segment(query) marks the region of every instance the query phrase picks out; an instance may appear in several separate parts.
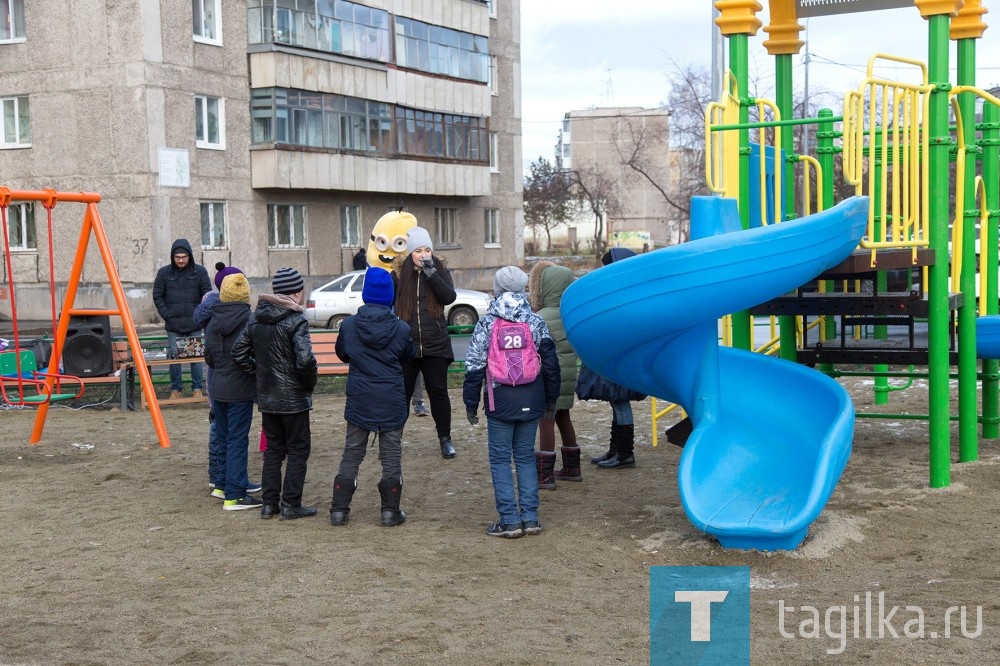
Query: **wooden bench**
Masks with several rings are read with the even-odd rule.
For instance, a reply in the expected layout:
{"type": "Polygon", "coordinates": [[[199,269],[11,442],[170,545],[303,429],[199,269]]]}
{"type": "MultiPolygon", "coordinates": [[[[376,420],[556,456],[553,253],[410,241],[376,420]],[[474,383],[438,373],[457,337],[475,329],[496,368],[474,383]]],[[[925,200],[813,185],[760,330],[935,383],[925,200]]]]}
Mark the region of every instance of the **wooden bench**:
{"type": "Polygon", "coordinates": [[[343,375],[348,373],[348,364],[341,362],[335,352],[335,343],[338,335],[337,331],[312,329],[310,335],[314,356],[316,357],[318,374],[322,376],[335,375],[343,375]]]}

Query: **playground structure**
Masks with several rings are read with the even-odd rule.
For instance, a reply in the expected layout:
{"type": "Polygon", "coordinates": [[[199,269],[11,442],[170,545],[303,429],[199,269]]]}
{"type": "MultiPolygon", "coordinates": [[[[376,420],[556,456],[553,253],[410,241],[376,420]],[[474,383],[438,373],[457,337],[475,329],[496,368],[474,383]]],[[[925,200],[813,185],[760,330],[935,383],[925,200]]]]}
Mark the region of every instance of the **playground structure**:
{"type": "MultiPolygon", "coordinates": [[[[728,41],[730,75],[723,98],[706,110],[706,177],[711,190],[738,203],[738,225],[721,223],[724,233],[621,262],[578,280],[563,297],[563,318],[570,338],[584,362],[613,379],[679,404],[692,418],[679,470],[679,488],[685,511],[694,524],[730,548],[795,549],[833,490],[849,453],[854,411],[841,387],[827,377],[861,373],[838,370],[837,365],[867,365],[876,382],[876,404],[888,403],[890,376],[927,376],[930,487],[949,486],[951,457],[950,369],[957,364],[959,462],[978,459],[978,378],[981,382],[983,438],[997,438],[1000,415],[997,386],[1000,319],[997,315],[997,210],[1000,199],[1000,100],[975,86],[975,45],[985,29],[980,1],[914,0],[929,28],[928,64],[883,54],[872,56],[864,82],[845,95],[843,116],[822,109],[816,118],[792,118],[792,57],[802,47],[794,0],[772,0],[765,44],[776,65],[776,103],[749,97],[748,38],[761,27],[756,0],[716,0],[717,22],[728,41]],[[815,229],[855,224],[857,215],[834,205],[835,156],[841,154],[843,178],[865,202],[863,228],[841,257],[812,255],[815,229]],[[754,360],[753,315],[778,317],[775,342],[754,360]],[[817,125],[817,156],[796,155],[792,125],[817,125]],[[806,232],[782,252],[772,252],[778,228],[791,224],[806,232]],[[875,66],[886,62],[909,68],[911,82],[878,78],[875,66]],[[816,192],[794,188],[799,165],[815,174],[816,192]],[[949,82],[949,38],[957,41],[958,81],[949,82]],[[723,340],[734,348],[715,351],[717,318],[725,316],[723,340]],[[700,254],[731,253],[730,260],[706,265],[700,254]],[[783,282],[793,265],[810,267],[797,281],[783,282]],[[910,332],[901,346],[887,332],[900,325],[910,332]],[[917,341],[913,322],[926,320],[927,342],[917,341]],[[689,272],[700,285],[677,282],[676,272],[689,272]],[[732,405],[741,401],[755,406],[752,415],[732,405]],[[904,286],[891,288],[890,277],[902,274],[904,286]],[[981,284],[977,293],[977,222],[981,284]],[[635,327],[622,326],[632,311],[635,327]],[[977,120],[976,98],[985,102],[977,120]],[[909,373],[889,368],[909,364],[909,373]],[[952,193],[958,210],[948,211],[952,193]],[[872,329],[871,339],[857,334],[872,329]],[[977,356],[985,357],[979,374],[977,356]]],[[[722,205],[692,204],[692,239],[731,214],[722,205]]]]}
{"type": "Polygon", "coordinates": [[[13,404],[38,406],[30,441],[31,445],[41,441],[49,406],[54,401],[74,399],[83,395],[84,388],[79,378],[59,374],[60,360],[71,318],[77,315],[110,315],[120,317],[135,364],[143,391],[149,395],[149,409],[161,447],[170,447],[170,442],[154,391],[148,367],[142,362],[143,352],[126,300],[125,295],[97,207],[101,195],[93,193],[69,193],[52,190],[28,191],[13,190],[0,186],[0,222],[3,234],[5,271],[12,318],[14,349],[4,354],[14,357],[9,362],[14,373],[5,373],[0,383],[4,401],[13,404]],[[54,337],[48,369],[43,373],[34,372],[34,358],[31,353],[21,351],[17,317],[16,287],[9,243],[7,212],[11,202],[36,201],[41,203],[47,212],[49,280],[54,337]],[[56,305],[56,269],[53,246],[52,211],[58,203],[80,203],[86,206],[75,254],[68,278],[63,304],[57,318],[56,305]],[[75,309],[74,305],[91,237],[95,239],[117,307],[113,309],[75,309]],[[71,393],[61,391],[63,382],[78,384],[80,388],[71,393]],[[26,386],[35,390],[32,394],[25,393],[26,386]],[[15,400],[9,391],[17,390],[15,400]]]}

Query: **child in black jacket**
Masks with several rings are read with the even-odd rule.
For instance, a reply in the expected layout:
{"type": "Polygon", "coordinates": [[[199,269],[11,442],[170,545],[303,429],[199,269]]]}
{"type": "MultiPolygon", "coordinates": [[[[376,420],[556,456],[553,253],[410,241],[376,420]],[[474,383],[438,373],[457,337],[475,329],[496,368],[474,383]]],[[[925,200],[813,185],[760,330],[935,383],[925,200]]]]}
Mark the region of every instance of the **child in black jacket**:
{"type": "Polygon", "coordinates": [[[406,521],[405,514],[399,507],[402,486],[401,447],[402,430],[408,416],[408,407],[401,367],[412,359],[414,352],[409,326],[393,313],[394,288],[391,275],[383,268],[371,267],[366,271],[362,294],[363,305],[356,315],[347,318],[341,325],[335,348],[338,359],[349,364],[345,418],[347,430],[344,454],[334,483],[330,521],[333,526],[345,525],[349,520],[350,504],[356,488],[359,468],[365,456],[369,435],[374,432],[379,435],[379,456],[382,466],[382,477],[378,486],[381,497],[381,523],[386,526],[396,526],[406,521]]]}

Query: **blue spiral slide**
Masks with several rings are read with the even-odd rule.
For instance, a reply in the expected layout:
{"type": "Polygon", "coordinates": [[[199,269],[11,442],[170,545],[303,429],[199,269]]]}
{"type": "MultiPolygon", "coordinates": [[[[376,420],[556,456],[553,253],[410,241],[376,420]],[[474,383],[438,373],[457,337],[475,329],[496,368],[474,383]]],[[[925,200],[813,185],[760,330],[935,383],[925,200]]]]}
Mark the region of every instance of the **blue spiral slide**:
{"type": "Polygon", "coordinates": [[[563,295],[561,311],[567,334],[582,361],[600,374],[631,388],[681,405],[692,419],[693,430],[683,449],[678,472],[679,493],[687,516],[698,529],[716,537],[723,547],[762,550],[796,549],[831,495],[851,452],[855,411],[847,393],[837,382],[817,371],[785,360],[718,345],[718,318],[790,292],[845,259],[855,250],[867,224],[868,198],[856,196],[824,212],[779,224],[742,231],[734,200],[700,196],[692,200],[692,241],[613,263],[576,280],[563,295]]]}

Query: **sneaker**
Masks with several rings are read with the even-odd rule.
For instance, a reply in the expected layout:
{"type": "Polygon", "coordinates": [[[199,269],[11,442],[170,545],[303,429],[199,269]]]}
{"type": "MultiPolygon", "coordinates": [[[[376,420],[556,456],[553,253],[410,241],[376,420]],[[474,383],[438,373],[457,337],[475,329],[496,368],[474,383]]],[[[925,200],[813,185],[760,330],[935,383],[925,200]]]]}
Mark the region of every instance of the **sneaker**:
{"type": "Polygon", "coordinates": [[[248,486],[246,490],[247,493],[254,493],[261,492],[262,488],[261,484],[251,481],[250,481],[248,486]]]}
{"type": "Polygon", "coordinates": [[[430,412],[426,405],[422,402],[413,404],[414,414],[419,417],[423,417],[428,416],[430,412]]]}
{"type": "Polygon", "coordinates": [[[525,534],[532,535],[536,535],[542,533],[542,528],[540,524],[537,520],[531,520],[522,522],[522,529],[525,534]]]}
{"type": "Polygon", "coordinates": [[[177,400],[182,398],[183,397],[181,391],[171,390],[168,399],[173,400],[177,400]]]}
{"type": "Polygon", "coordinates": [[[210,482],[209,481],[208,486],[210,489],[214,489],[216,487],[214,483],[210,482]]]}
{"type": "Polygon", "coordinates": [[[244,498],[224,501],[223,509],[227,511],[237,511],[258,508],[262,507],[263,503],[260,499],[247,496],[244,498]]]}
{"type": "Polygon", "coordinates": [[[214,488],[210,494],[211,497],[219,499],[225,499],[225,491],[221,488],[214,488]]]}
{"type": "Polygon", "coordinates": [[[520,524],[506,524],[501,521],[497,522],[487,527],[486,532],[487,535],[511,539],[521,537],[524,533],[520,524]]]}
{"type": "Polygon", "coordinates": [[[203,397],[202,390],[200,389],[193,389],[192,393],[192,397],[195,398],[199,398],[203,397]]]}

